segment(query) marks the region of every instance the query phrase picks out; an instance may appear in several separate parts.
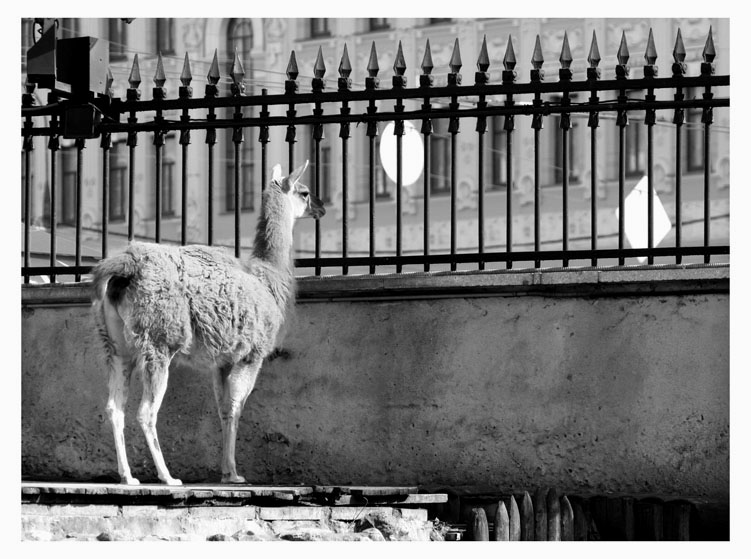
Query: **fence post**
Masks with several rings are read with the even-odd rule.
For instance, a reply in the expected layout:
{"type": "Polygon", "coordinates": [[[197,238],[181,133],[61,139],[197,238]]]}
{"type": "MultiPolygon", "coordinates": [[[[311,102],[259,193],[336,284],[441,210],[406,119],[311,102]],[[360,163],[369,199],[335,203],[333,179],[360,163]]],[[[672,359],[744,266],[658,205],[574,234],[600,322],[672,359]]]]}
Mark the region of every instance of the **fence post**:
{"type": "Polygon", "coordinates": [[[471,518],[472,522],[471,528],[473,541],[489,541],[489,529],[485,511],[482,507],[472,508],[471,518]]]}
{"type": "Polygon", "coordinates": [[[546,491],[540,487],[535,491],[534,498],[534,511],[535,541],[547,541],[548,537],[547,512],[546,491]]]}
{"type": "Polygon", "coordinates": [[[501,499],[498,503],[496,513],[494,519],[494,541],[510,541],[510,518],[505,504],[501,499]]]}

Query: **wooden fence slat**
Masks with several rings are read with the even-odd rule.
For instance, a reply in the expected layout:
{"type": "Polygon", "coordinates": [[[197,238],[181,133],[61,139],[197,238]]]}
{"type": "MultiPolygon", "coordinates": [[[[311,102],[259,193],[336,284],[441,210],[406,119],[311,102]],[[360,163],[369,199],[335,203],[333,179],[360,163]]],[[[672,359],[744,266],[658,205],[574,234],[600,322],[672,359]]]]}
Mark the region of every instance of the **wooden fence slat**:
{"type": "Polygon", "coordinates": [[[546,497],[547,519],[547,541],[561,541],[561,513],[559,497],[555,488],[551,488],[548,492],[546,497]]]}
{"type": "Polygon", "coordinates": [[[534,511],[535,541],[547,541],[547,509],[546,496],[547,492],[541,488],[539,488],[535,491],[534,500],[534,511]]]}
{"type": "Polygon", "coordinates": [[[521,541],[521,520],[519,510],[516,499],[512,494],[508,502],[509,530],[509,541],[521,541]]]}
{"type": "Polygon", "coordinates": [[[472,520],[471,526],[472,534],[472,541],[489,541],[489,529],[486,514],[484,508],[480,507],[472,508],[472,514],[471,512],[472,520]]]}
{"type": "Polygon", "coordinates": [[[560,498],[561,520],[561,541],[574,541],[574,511],[567,497],[565,495],[560,498]]]}
{"type": "Polygon", "coordinates": [[[502,500],[499,501],[494,519],[494,541],[510,541],[510,521],[508,512],[505,504],[502,500]]]}
{"type": "Polygon", "coordinates": [[[535,525],[534,510],[531,497],[528,492],[524,491],[521,510],[521,541],[535,541],[535,525]]]}

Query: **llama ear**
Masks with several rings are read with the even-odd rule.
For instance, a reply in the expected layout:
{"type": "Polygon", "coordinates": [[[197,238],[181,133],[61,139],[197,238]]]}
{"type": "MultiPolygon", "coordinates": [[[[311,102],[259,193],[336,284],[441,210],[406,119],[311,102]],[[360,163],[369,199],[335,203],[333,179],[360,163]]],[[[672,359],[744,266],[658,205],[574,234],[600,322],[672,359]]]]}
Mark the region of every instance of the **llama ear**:
{"type": "Polygon", "coordinates": [[[273,167],[272,172],[272,181],[281,182],[282,178],[282,169],[280,164],[277,164],[273,167]]]}
{"type": "Polygon", "coordinates": [[[291,184],[297,183],[302,175],[305,171],[308,165],[308,160],[306,160],[305,163],[300,166],[290,173],[287,179],[291,184]]]}

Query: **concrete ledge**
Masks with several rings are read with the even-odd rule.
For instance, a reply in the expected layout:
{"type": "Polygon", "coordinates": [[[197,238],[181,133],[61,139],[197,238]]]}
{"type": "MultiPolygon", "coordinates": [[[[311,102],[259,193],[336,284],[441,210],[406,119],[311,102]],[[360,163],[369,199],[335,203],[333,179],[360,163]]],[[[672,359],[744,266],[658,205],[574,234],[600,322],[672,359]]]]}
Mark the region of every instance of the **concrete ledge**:
{"type": "MultiPolygon", "coordinates": [[[[378,275],[303,277],[298,279],[297,292],[298,302],[341,300],[366,300],[435,298],[440,297],[468,297],[494,295],[519,296],[529,295],[562,296],[606,296],[630,294],[707,293],[730,293],[730,268],[728,264],[675,266],[561,269],[419,273],[378,275]]],[[[45,285],[24,285],[22,289],[22,306],[88,306],[91,302],[91,282],[45,285]]]]}

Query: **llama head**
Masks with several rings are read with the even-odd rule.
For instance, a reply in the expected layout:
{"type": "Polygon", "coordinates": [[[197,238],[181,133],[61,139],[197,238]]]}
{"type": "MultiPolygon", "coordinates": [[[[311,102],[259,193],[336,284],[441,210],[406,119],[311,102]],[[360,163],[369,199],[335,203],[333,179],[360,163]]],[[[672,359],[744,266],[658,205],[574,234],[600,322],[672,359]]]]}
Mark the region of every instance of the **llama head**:
{"type": "Polygon", "coordinates": [[[299,218],[307,216],[317,219],[323,216],[326,212],[323,202],[310,191],[307,185],[302,184],[299,180],[306,169],[308,165],[307,159],[304,164],[292,171],[287,177],[283,177],[281,173],[281,166],[278,164],[273,167],[272,174],[272,183],[276,183],[283,194],[287,195],[293,210],[293,214],[294,218],[299,218]]]}

